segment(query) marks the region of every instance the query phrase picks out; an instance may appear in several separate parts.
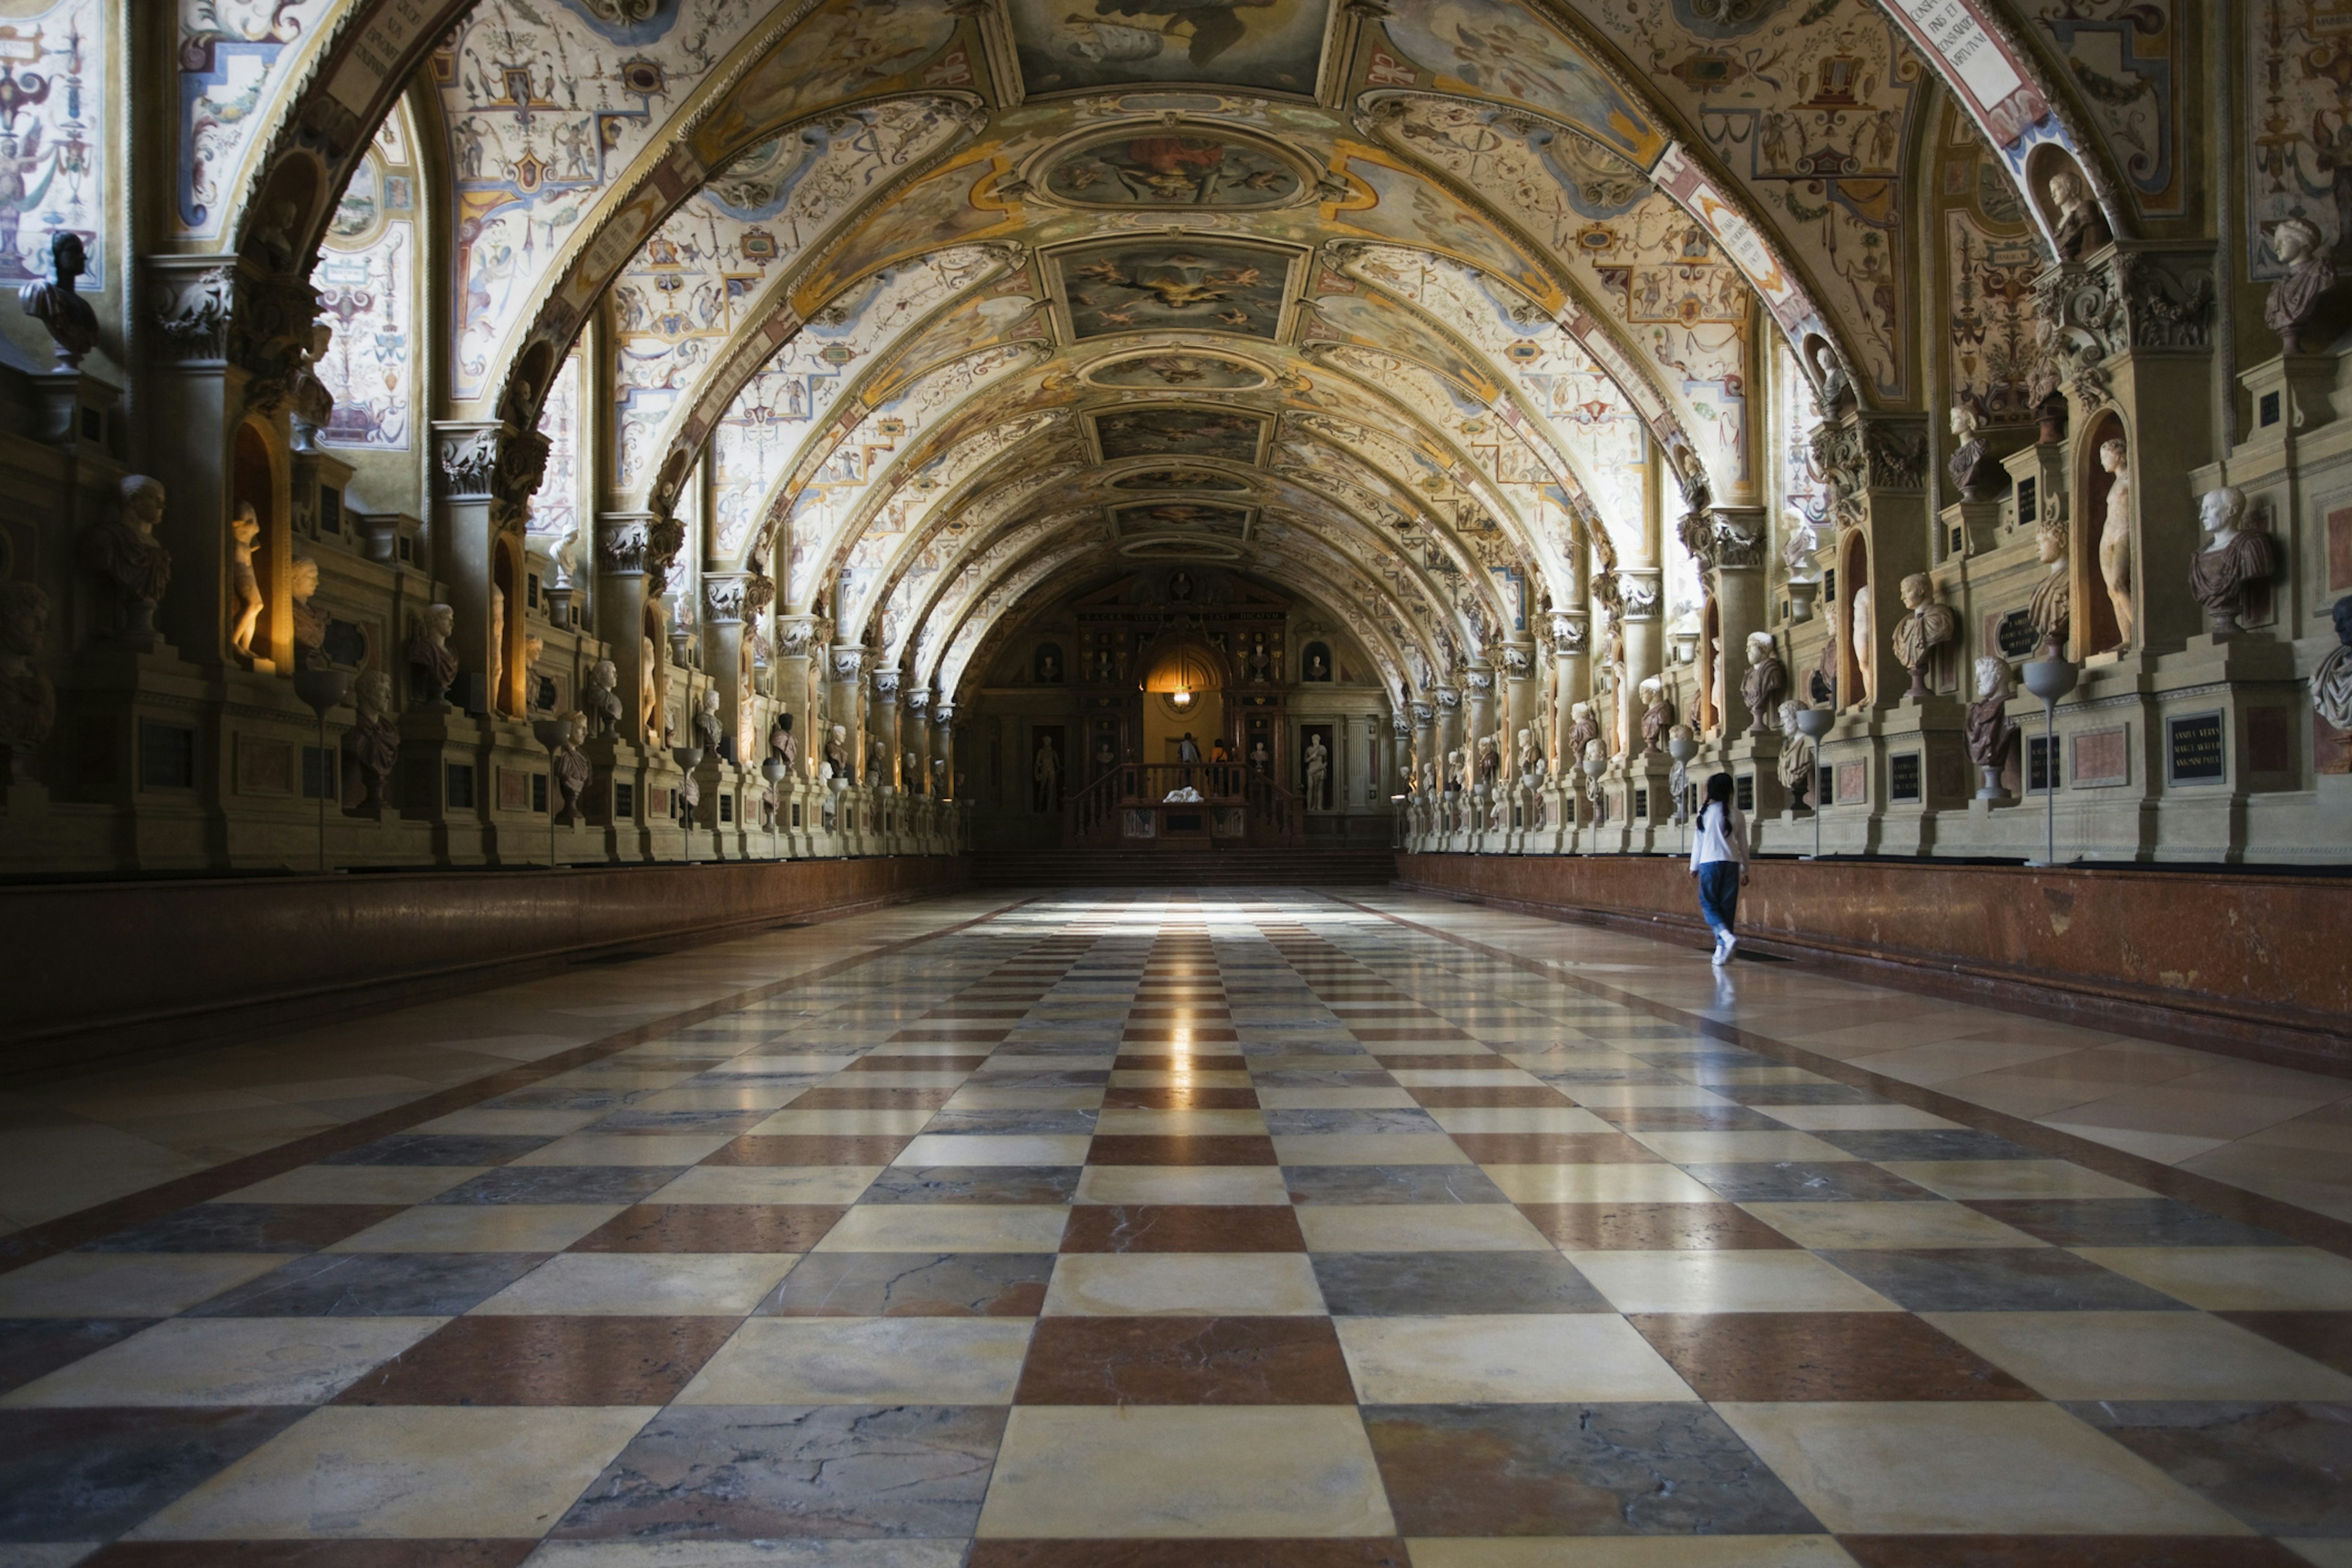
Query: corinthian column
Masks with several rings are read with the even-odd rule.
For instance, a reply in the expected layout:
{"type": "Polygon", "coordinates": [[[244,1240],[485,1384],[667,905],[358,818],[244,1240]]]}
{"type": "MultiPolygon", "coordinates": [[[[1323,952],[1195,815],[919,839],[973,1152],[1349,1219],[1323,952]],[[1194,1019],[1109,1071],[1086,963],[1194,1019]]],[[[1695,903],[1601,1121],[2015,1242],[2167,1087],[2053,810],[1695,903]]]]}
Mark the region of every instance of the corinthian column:
{"type": "MultiPolygon", "coordinates": [[[[830,698],[828,706],[832,723],[845,729],[850,777],[865,783],[864,731],[860,706],[866,650],[857,645],[835,643],[829,651],[830,698]]],[[[830,736],[817,739],[820,752],[830,736]]]]}
{"type": "Polygon", "coordinates": [[[870,732],[884,742],[883,764],[867,782],[877,786],[887,784],[903,789],[900,773],[902,746],[898,726],[900,671],[894,668],[874,669],[871,677],[873,705],[869,717],[870,732]]]}
{"type": "Polygon", "coordinates": [[[913,755],[913,776],[902,779],[902,786],[911,794],[929,795],[931,739],[928,712],[931,695],[927,689],[919,688],[906,691],[903,698],[905,750],[913,755]]]}

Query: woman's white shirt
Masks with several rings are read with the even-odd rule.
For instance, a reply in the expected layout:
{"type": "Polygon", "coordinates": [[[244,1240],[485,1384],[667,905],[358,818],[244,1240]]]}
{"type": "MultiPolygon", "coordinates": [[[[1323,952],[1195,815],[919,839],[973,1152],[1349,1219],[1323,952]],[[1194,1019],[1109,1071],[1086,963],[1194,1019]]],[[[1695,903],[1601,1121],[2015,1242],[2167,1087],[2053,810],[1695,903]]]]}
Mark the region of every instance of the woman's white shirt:
{"type": "Polygon", "coordinates": [[[1745,862],[1748,858],[1744,820],[1736,805],[1717,802],[1703,806],[1692,837],[1690,865],[1694,870],[1705,864],[1724,861],[1745,862]]]}

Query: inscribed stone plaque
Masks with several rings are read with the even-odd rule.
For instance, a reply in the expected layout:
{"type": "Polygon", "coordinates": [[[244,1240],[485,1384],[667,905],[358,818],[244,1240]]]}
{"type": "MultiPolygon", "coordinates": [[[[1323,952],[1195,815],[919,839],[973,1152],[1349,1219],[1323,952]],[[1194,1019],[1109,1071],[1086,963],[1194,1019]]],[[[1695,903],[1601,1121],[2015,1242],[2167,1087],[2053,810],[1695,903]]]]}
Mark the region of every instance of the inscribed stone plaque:
{"type": "Polygon", "coordinates": [[[2329,591],[2334,594],[2352,587],[2352,506],[2332,510],[2326,516],[2326,529],[2329,591]]]}
{"type": "Polygon", "coordinates": [[[289,743],[240,733],[237,739],[237,792],[242,795],[290,795],[293,791],[293,750],[289,743]]]}
{"type": "Polygon", "coordinates": [[[1890,760],[1890,796],[1894,802],[1916,803],[1922,799],[1922,757],[1916,751],[1894,754],[1890,760]]]}
{"type": "Polygon", "coordinates": [[[1994,644],[2004,658],[2014,660],[2031,658],[2040,647],[2041,637],[2027,608],[2019,608],[2002,616],[1993,634],[1994,644]]]}
{"type": "Polygon", "coordinates": [[[2078,785],[2111,785],[2129,783],[2127,731],[2121,726],[2080,733],[2073,739],[2072,781],[2078,785]]]}
{"type": "Polygon", "coordinates": [[[1756,807],[1755,775],[1743,773],[1735,778],[1735,798],[1738,808],[1744,813],[1753,812],[1756,807]]]}
{"type": "Polygon", "coordinates": [[[2292,754],[2292,718],[2290,710],[2274,707],[2259,707],[2249,710],[2245,717],[2248,772],[2276,774],[2292,771],[2294,764],[2292,754]]]}
{"type": "Polygon", "coordinates": [[[2028,738],[2026,750],[2027,763],[2027,775],[2026,787],[2029,793],[2047,792],[2053,788],[2050,763],[2052,745],[2041,736],[2028,738]]]}
{"type": "Polygon", "coordinates": [[[1866,801],[1866,761],[1839,762],[1835,766],[1835,804],[1858,804],[1866,801]]]}
{"type": "Polygon", "coordinates": [[[2221,782],[2226,774],[2223,717],[2219,711],[2171,718],[2167,721],[2168,781],[2174,783],[2221,782]]]}
{"type": "Polygon", "coordinates": [[[504,811],[523,811],[530,809],[530,774],[520,771],[502,767],[497,770],[498,783],[498,809],[504,811]]]}

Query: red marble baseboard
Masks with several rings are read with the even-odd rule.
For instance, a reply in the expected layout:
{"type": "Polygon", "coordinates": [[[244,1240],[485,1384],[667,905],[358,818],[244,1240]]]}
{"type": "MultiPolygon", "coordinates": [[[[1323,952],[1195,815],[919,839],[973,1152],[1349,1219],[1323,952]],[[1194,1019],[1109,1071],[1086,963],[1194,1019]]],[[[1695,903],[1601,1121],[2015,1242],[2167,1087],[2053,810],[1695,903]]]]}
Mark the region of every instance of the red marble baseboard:
{"type": "MultiPolygon", "coordinates": [[[[1831,965],[1859,978],[2315,1070],[2352,1075],[2352,971],[2343,946],[2352,925],[2352,879],[2231,872],[2187,873],[2119,868],[2045,869],[1918,861],[1759,861],[1739,905],[1743,942],[1753,950],[1831,965]]],[[[1685,863],[1675,858],[1399,855],[1400,886],[1531,912],[1706,942],[1685,863]]]]}
{"type": "Polygon", "coordinates": [[[735,929],[824,918],[964,889],[971,878],[967,857],[908,857],[470,872],[450,870],[0,888],[0,926],[13,982],[0,1008],[0,1078],[47,1074],[230,1034],[500,983],[599,952],[660,948],[735,929]]]}

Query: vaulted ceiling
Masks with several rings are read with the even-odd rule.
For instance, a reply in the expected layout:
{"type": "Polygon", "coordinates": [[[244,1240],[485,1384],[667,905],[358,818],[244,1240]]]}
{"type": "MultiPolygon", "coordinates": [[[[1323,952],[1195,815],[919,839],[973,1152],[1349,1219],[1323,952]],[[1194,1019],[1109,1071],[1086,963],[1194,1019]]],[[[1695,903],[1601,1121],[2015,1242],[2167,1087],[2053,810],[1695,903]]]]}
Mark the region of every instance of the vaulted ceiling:
{"type": "MultiPolygon", "coordinates": [[[[1542,605],[1580,603],[1622,560],[1654,564],[1662,514],[1770,503],[1758,372],[1778,339],[1871,407],[1917,404],[1907,186],[1937,73],[1874,0],[1617,0],[1608,5],[1451,0],[478,0],[425,57],[446,162],[445,415],[536,425],[567,355],[582,353],[599,507],[692,516],[706,569],[767,572],[781,612],[830,618],[834,635],[951,692],[988,626],[1013,605],[1126,561],[1226,561],[1283,584],[1354,630],[1400,701],[1528,632],[1542,605]]],[[[1964,98],[2013,165],[2053,139],[2080,157],[2104,197],[2113,186],[2003,24],[1993,30],[2042,115],[1964,98]]]]}

